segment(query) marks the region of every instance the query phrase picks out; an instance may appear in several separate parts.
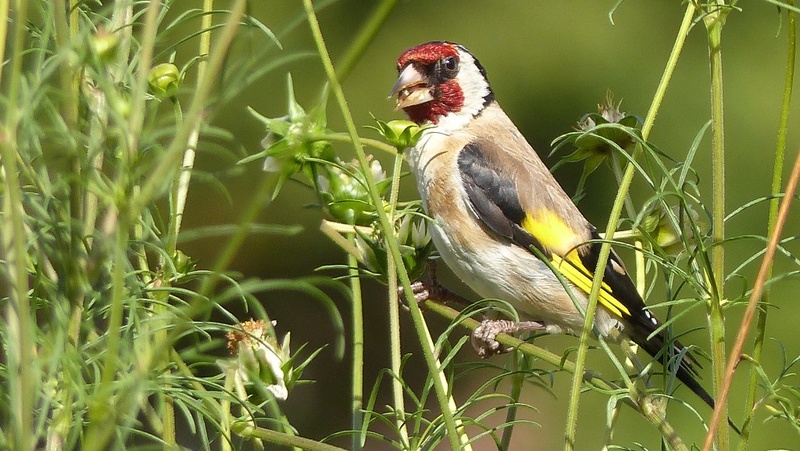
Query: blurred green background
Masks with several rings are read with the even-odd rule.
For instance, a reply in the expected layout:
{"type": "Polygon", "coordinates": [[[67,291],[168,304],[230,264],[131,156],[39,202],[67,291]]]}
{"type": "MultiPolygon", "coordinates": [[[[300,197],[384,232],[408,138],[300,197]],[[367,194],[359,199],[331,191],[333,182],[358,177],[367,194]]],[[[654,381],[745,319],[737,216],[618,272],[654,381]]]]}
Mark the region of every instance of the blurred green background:
{"type": "MultiPolygon", "coordinates": [[[[386,97],[396,77],[395,58],[407,47],[430,40],[451,40],[469,47],[486,68],[499,102],[542,156],[548,155],[552,139],[571,130],[584,113],[593,112],[609,90],[622,102],[622,110],[644,117],[664,68],[685,8],[683,2],[625,1],[608,20],[615,1],[437,1],[405,0],[400,1],[343,86],[357,125],[371,125],[370,113],[383,120],[403,117],[386,97]]],[[[728,211],[769,193],[786,59],[786,28],[775,6],[764,2],[740,2],[741,12],[732,12],[723,33],[725,93],[728,211]]],[[[319,265],[344,263],[343,253],[317,231],[322,217],[310,189],[290,181],[277,199],[263,210],[261,222],[304,225],[305,232],[292,238],[250,237],[231,268],[247,277],[284,278],[313,275],[319,265]]],[[[705,29],[698,23],[691,32],[650,140],[679,161],[710,117],[708,59],[705,29]]],[[[284,404],[286,414],[302,435],[318,438],[349,427],[349,359],[337,361],[328,347],[304,374],[317,383],[298,387],[284,404]]],[[[197,167],[212,174],[220,173],[230,198],[199,178],[190,192],[184,229],[205,225],[234,223],[254,194],[255,180],[268,176],[254,163],[234,175],[224,172],[235,164],[201,146],[197,167]]],[[[248,105],[269,118],[286,114],[286,70],[278,70],[260,79],[217,112],[213,123],[234,133],[237,147],[249,154],[261,151],[262,125],[245,110],[248,105]]],[[[540,410],[524,416],[542,425],[516,427],[512,449],[560,449],[571,374],[557,373],[551,394],[535,386],[527,389],[523,400],[540,410]]],[[[294,346],[307,342],[312,349],[336,340],[328,316],[313,300],[289,292],[264,295],[261,300],[281,334],[291,330],[294,346]]],[[[365,297],[366,331],[366,392],[381,369],[389,366],[385,288],[368,281],[365,297]]],[[[335,62],[378,3],[368,1],[340,0],[319,11],[322,30],[335,62]]],[[[792,279],[775,286],[772,302],[781,310],[771,316],[767,335],[779,338],[790,358],[800,354],[800,330],[797,326],[799,281],[792,279]]],[[[587,195],[578,206],[596,226],[604,228],[616,188],[609,170],[604,165],[588,180],[587,195]]],[[[582,402],[577,449],[597,449],[606,414],[605,397],[588,393],[582,402]]],[[[310,108],[316,101],[325,78],[318,58],[310,57],[289,65],[299,103],[310,108]]],[[[636,441],[653,450],[660,447],[657,432],[628,408],[623,408],[614,443],[634,447],[636,441]]],[[[762,424],[765,414],[758,415],[751,449],[798,448],[798,437],[784,421],[762,424]]],[[[276,32],[303,12],[299,1],[250,2],[250,13],[276,32]]],[[[738,216],[728,224],[728,234],[765,233],[767,207],[764,203],[738,216]]],[[[305,21],[281,39],[283,49],[270,52],[271,57],[315,49],[305,21]]],[[[703,432],[690,411],[673,404],[670,417],[687,442],[701,441],[703,432]]],[[[710,138],[704,137],[695,165],[706,201],[710,202],[710,138]]],[[[205,241],[188,243],[182,250],[205,266],[211,265],[222,243],[205,241]]],[[[265,35],[244,30],[236,50],[244,56],[263,57],[262,46],[270,45],[265,35]]],[[[747,367],[743,366],[735,383],[731,414],[735,422],[741,423],[747,367]]],[[[728,264],[731,268],[758,250],[761,244],[749,241],[728,248],[728,264]]],[[[416,354],[411,363],[424,370],[413,331],[403,314],[404,351],[416,354]]],[[[578,343],[575,337],[544,337],[535,342],[556,352],[578,343]]],[[[581,168],[575,164],[556,173],[568,192],[573,192],[581,168]]],[[[768,341],[766,367],[771,376],[780,368],[778,344],[768,341]]],[[[459,379],[454,389],[458,401],[482,382],[479,377],[459,379]]],[[[787,157],[790,163],[798,149],[797,114],[791,118],[787,157]]],[[[600,351],[590,357],[589,369],[612,371],[600,351]]],[[[345,129],[336,107],[329,107],[329,127],[337,132],[345,129]]],[[[739,295],[753,281],[732,280],[727,287],[731,295],[739,295]]],[[[679,321],[682,330],[706,326],[704,316],[679,321]]],[[[683,389],[678,393],[708,418],[710,411],[683,389]]],[[[708,350],[707,336],[697,331],[686,340],[708,350]]],[[[738,327],[740,307],[731,311],[728,332],[731,338],[738,327]]],[[[411,177],[406,178],[402,198],[417,198],[411,177]]],[[[349,307],[342,298],[337,300],[349,333],[349,307]]],[[[467,294],[452,277],[443,273],[445,284],[467,294]]],[[[800,233],[795,212],[786,235],[800,233]]],[[[795,270],[785,258],[779,260],[777,271],[795,270]]],[[[190,57],[197,42],[189,41],[185,56],[178,52],[178,59],[190,57]]],[[[443,320],[429,318],[435,333],[444,327],[443,320]]],[[[351,158],[352,150],[340,145],[336,150],[344,158],[351,158]]],[[[409,374],[410,384],[420,383],[422,375],[409,374]]],[[[710,373],[704,370],[704,386],[711,388],[710,373]]],[[[463,360],[475,359],[470,350],[463,350],[463,360]]],[[[389,168],[389,155],[375,155],[389,168]]],[[[493,449],[491,442],[483,442],[475,449],[493,449]]],[[[363,128],[363,136],[377,137],[372,131],[363,128]]],[[[558,158],[544,158],[551,167],[558,158]]]]}

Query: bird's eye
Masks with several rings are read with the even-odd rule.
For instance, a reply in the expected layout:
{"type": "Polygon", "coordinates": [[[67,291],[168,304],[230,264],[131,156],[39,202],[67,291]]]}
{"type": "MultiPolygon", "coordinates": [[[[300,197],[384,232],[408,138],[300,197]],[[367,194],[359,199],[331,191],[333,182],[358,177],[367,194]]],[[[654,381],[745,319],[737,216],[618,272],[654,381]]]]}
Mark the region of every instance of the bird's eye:
{"type": "Polygon", "coordinates": [[[455,57],[451,57],[444,58],[444,68],[448,71],[452,72],[458,69],[458,62],[455,57]]]}

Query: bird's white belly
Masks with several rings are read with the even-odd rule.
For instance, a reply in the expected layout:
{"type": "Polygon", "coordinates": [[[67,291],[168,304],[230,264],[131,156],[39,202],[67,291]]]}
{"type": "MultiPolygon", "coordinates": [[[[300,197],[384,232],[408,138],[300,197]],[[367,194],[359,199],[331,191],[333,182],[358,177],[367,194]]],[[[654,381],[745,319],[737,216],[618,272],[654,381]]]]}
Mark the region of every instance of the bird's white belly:
{"type": "MultiPolygon", "coordinates": [[[[575,306],[575,300],[585,307],[587,303],[587,297],[581,290],[573,287],[574,301],[547,265],[531,253],[513,243],[497,241],[480,229],[481,242],[472,247],[456,245],[451,237],[454,232],[439,218],[434,218],[436,223],[431,229],[432,238],[439,253],[447,265],[462,281],[483,298],[494,298],[509,302],[523,317],[548,323],[550,332],[578,332],[583,328],[584,318],[575,306]]],[[[594,322],[601,334],[606,335],[610,329],[619,323],[606,312],[599,308],[594,322]]]]}

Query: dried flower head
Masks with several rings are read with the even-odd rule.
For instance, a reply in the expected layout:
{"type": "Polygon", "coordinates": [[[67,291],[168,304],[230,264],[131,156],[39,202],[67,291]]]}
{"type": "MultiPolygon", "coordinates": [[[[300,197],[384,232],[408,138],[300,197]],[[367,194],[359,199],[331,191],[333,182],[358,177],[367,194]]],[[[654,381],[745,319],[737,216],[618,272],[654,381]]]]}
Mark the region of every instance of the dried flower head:
{"type": "Polygon", "coordinates": [[[237,378],[244,383],[248,382],[253,383],[259,382],[265,384],[267,389],[278,399],[285,400],[288,396],[285,371],[291,370],[291,358],[289,354],[289,333],[280,346],[274,338],[274,322],[270,324],[262,320],[250,320],[239,324],[240,330],[232,330],[227,333],[228,342],[227,346],[228,350],[235,358],[233,363],[237,378]]]}

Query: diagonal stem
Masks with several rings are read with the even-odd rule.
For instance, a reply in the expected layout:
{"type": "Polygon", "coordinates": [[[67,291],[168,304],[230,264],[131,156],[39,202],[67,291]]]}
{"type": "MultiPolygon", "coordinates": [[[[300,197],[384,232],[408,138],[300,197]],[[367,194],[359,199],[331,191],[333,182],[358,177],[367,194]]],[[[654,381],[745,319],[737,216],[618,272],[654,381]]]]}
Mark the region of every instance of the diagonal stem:
{"type": "MultiPolygon", "coordinates": [[[[565,450],[575,450],[575,444],[579,399],[584,378],[584,370],[590,335],[592,331],[594,318],[603,275],[611,250],[610,240],[602,244],[587,308],[585,321],[576,358],[565,435],[565,450]]],[[[692,23],[692,19],[694,15],[694,5],[689,3],[686,10],[668,61],[642,129],[643,140],[647,139],[651,130],[668,85],[692,23]]],[[[605,236],[614,236],[619,218],[632,182],[635,171],[634,165],[628,162],[619,185],[618,191],[611,212],[605,236]]],[[[632,157],[632,161],[636,159],[642,150],[640,145],[636,145],[632,157]]]]}
{"type": "MultiPolygon", "coordinates": [[[[778,138],[775,155],[771,193],[778,193],[781,188],[787,135],[789,114],[793,89],[793,83],[795,72],[796,46],[796,16],[794,10],[788,9],[788,31],[787,62],[778,138]]],[[[746,416],[742,429],[742,439],[738,448],[742,451],[746,449],[752,428],[752,417],[759,380],[758,369],[755,364],[751,369],[748,393],[746,403],[746,416]]],[[[754,361],[760,363],[765,335],[767,316],[766,306],[758,310],[758,316],[752,357],[754,361]]],[[[770,201],[770,206],[768,224],[768,234],[774,233],[780,202],[776,197],[770,201]]],[[[763,297],[765,301],[769,296],[769,288],[768,286],[763,297]]],[[[771,279],[772,273],[771,267],[766,279],[771,279]]],[[[793,5],[794,0],[787,0],[789,5],[793,5]]]]}
{"type": "Polygon", "coordinates": [[[710,422],[703,449],[707,451],[712,449],[714,440],[718,430],[720,421],[724,416],[726,402],[729,393],[734,371],[741,355],[748,332],[758,306],[764,292],[766,282],[788,214],[790,206],[794,198],[800,175],[800,152],[798,152],[779,210],[774,229],[771,233],[764,257],[744,314],[718,393],[716,406],[710,422]]]}
{"type": "MultiPolygon", "coordinates": [[[[384,232],[389,253],[395,262],[399,262],[397,274],[408,300],[412,321],[421,344],[422,351],[429,370],[433,373],[432,378],[435,393],[441,412],[447,436],[452,449],[464,449],[469,447],[462,434],[461,427],[457,426],[445,377],[441,367],[433,352],[434,346],[420,309],[414,300],[409,277],[403,264],[398,244],[387,215],[384,209],[378,207],[376,210],[381,228],[384,232]]],[[[311,0],[304,0],[304,5],[314,39],[335,98],[340,107],[347,130],[352,139],[358,161],[364,175],[373,205],[379,206],[383,204],[374,180],[369,169],[369,164],[340,84],[336,76],[330,56],[327,50],[311,0]]]]}

